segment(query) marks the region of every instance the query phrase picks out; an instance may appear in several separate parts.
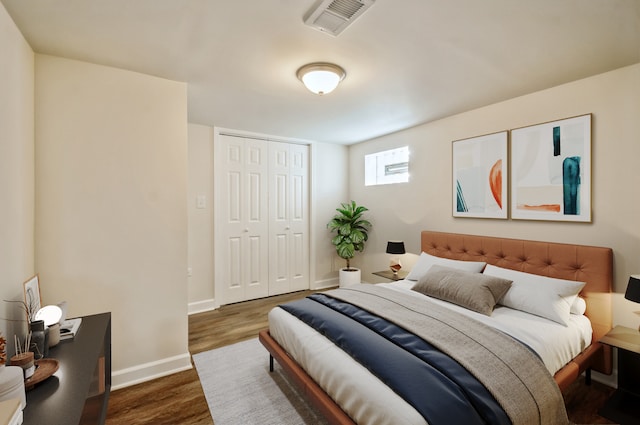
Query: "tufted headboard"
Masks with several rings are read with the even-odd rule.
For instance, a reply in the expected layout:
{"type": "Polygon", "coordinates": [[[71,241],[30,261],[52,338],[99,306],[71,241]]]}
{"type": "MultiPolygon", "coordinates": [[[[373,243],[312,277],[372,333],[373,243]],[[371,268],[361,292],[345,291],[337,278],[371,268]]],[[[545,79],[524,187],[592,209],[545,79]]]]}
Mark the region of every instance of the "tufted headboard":
{"type": "MultiPolygon", "coordinates": [[[[431,255],[458,260],[481,261],[500,267],[556,278],[587,282],[581,293],[587,304],[586,316],[591,320],[593,329],[593,341],[596,342],[612,328],[612,315],[611,294],[613,278],[613,254],[610,248],[494,237],[429,231],[421,231],[421,250],[431,255]]],[[[604,365],[594,367],[605,373],[610,373],[610,348],[601,346],[605,358],[601,359],[604,365]]]]}

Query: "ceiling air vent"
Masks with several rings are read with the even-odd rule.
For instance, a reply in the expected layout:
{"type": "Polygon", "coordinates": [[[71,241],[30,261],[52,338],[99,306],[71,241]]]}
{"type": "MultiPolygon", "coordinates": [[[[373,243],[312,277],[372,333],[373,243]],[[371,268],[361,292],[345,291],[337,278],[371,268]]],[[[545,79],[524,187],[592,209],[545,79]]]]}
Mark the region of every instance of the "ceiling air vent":
{"type": "Polygon", "coordinates": [[[335,36],[339,34],[368,9],[373,4],[375,0],[322,0],[304,16],[304,20],[305,24],[328,34],[335,36]]]}

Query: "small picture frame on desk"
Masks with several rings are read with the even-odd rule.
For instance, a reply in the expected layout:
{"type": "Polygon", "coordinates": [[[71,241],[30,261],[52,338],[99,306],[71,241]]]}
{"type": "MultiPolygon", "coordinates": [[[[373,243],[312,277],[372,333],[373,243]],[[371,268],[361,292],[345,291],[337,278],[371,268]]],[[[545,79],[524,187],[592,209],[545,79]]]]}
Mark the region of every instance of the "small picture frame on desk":
{"type": "Polygon", "coordinates": [[[26,312],[28,321],[31,322],[34,318],[35,314],[40,310],[42,306],[41,301],[41,295],[39,281],[39,275],[37,274],[24,282],[24,299],[26,312]]]}

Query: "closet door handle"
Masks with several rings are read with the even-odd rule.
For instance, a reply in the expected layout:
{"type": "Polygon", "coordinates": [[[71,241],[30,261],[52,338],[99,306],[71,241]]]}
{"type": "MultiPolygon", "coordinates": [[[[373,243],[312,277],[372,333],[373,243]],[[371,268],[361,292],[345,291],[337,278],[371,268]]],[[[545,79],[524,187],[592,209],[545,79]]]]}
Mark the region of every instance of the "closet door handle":
{"type": "Polygon", "coordinates": [[[247,232],[249,232],[249,228],[245,228],[244,230],[245,234],[247,232]]]}

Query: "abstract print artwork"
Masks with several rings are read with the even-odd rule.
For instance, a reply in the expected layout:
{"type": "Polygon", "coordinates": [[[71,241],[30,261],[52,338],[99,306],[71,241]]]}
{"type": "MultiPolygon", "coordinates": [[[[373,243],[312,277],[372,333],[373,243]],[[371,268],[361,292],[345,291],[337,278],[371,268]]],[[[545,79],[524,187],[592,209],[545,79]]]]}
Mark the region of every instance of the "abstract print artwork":
{"type": "Polygon", "coordinates": [[[453,217],[493,218],[506,219],[508,206],[507,195],[507,146],[508,132],[502,132],[455,141],[452,143],[453,195],[453,217]]]}
{"type": "Polygon", "coordinates": [[[516,219],[591,222],[591,113],[582,116],[511,130],[511,218],[516,219]]]}

